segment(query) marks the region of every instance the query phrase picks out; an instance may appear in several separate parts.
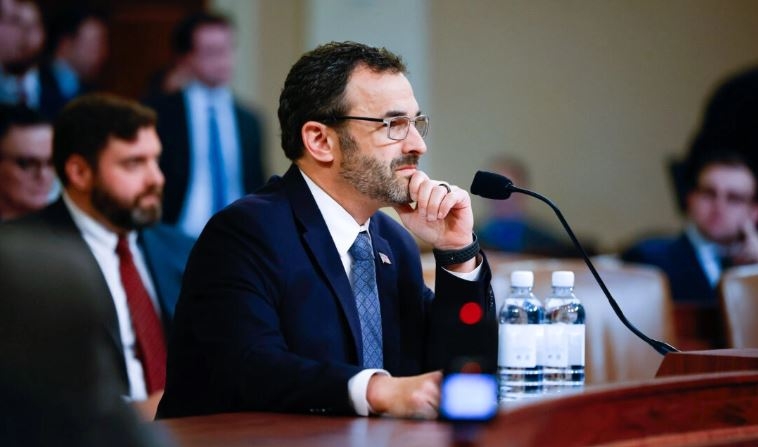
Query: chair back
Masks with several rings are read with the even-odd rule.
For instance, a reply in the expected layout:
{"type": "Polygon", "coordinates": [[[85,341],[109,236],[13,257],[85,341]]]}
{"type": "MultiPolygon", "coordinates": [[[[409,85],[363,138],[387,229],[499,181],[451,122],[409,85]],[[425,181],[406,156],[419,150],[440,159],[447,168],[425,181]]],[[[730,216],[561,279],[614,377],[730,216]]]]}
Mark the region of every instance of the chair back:
{"type": "MultiPolygon", "coordinates": [[[[493,266],[493,287],[499,307],[509,289],[510,273],[515,270],[530,270],[534,272],[535,280],[534,294],[543,301],[552,291],[551,278],[552,272],[558,270],[569,270],[575,273],[575,295],[581,300],[586,312],[585,364],[586,384],[618,382],[653,378],[662,360],[662,356],[623,325],[614,312],[607,299],[582,259],[540,259],[538,260],[503,262],[493,266]]],[[[663,273],[652,267],[624,264],[616,260],[595,261],[596,269],[629,321],[650,338],[667,342],[675,346],[674,335],[673,308],[667,283],[663,273]]]]}
{"type": "Polygon", "coordinates": [[[723,273],[718,289],[718,293],[724,322],[724,326],[728,347],[735,348],[758,348],[758,324],[755,323],[758,316],[758,265],[750,265],[731,268],[723,273]]]}

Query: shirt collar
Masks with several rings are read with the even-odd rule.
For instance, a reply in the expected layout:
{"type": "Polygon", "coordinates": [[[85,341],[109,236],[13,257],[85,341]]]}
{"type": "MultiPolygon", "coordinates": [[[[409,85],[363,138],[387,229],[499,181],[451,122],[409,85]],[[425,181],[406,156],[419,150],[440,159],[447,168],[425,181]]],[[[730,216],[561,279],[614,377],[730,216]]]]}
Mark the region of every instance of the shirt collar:
{"type": "Polygon", "coordinates": [[[720,257],[725,255],[727,250],[723,246],[708,239],[699,231],[694,223],[690,222],[687,226],[686,233],[696,250],[701,253],[716,257],[720,257]]]}
{"type": "Polygon", "coordinates": [[[354,242],[359,232],[368,230],[370,222],[370,218],[362,225],[357,224],[354,218],[337,202],[312,180],[301,170],[300,171],[326,223],[328,229],[340,256],[345,255],[354,242]]]}
{"type": "MultiPolygon", "coordinates": [[[[64,202],[69,211],[74,222],[79,229],[82,235],[95,242],[99,245],[111,247],[115,250],[118,240],[118,235],[98,222],[78,207],[70,198],[64,190],[61,195],[64,202]]],[[[130,247],[133,247],[136,242],[137,235],[137,231],[130,231],[127,235],[130,247]]]]}
{"type": "Polygon", "coordinates": [[[198,99],[201,99],[209,104],[218,105],[221,103],[232,101],[232,97],[230,89],[226,86],[210,87],[196,80],[190,82],[186,88],[188,94],[198,99]]]}

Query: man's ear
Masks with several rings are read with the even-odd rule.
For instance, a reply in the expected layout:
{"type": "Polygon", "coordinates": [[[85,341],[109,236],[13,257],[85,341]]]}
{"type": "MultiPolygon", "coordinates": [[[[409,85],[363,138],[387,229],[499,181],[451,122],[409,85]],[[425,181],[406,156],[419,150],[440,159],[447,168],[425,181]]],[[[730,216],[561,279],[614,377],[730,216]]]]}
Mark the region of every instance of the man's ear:
{"type": "Polygon", "coordinates": [[[87,160],[79,154],[73,154],[65,161],[64,169],[70,185],[80,191],[88,191],[91,189],[94,179],[94,173],[92,168],[87,160]]]}
{"type": "Polygon", "coordinates": [[[334,161],[334,152],[337,146],[336,141],[336,133],[332,131],[327,125],[314,121],[308,121],[303,126],[301,130],[301,135],[306,152],[310,154],[312,158],[319,162],[326,163],[334,161]]]}

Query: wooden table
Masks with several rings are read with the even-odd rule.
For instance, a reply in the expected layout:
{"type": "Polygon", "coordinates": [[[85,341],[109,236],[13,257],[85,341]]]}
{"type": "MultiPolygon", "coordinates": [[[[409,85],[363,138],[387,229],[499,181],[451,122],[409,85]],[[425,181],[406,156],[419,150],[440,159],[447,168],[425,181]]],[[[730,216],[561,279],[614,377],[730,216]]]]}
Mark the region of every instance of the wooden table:
{"type": "Polygon", "coordinates": [[[488,446],[492,445],[525,446],[580,446],[599,445],[630,446],[689,446],[758,445],[758,371],[680,376],[619,385],[599,386],[571,395],[543,399],[502,409],[495,420],[481,425],[457,425],[440,421],[416,421],[385,418],[337,417],[265,413],[237,413],[164,420],[153,423],[156,428],[168,431],[180,447],[245,446],[330,446],[488,446]]]}

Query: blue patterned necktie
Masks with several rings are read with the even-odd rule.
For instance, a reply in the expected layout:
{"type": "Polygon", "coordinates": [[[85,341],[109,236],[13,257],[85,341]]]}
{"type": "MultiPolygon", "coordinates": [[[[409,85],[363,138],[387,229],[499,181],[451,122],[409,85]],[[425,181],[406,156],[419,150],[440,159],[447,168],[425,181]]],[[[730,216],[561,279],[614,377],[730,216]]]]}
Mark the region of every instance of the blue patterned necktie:
{"type": "Polygon", "coordinates": [[[349,252],[353,260],[350,274],[360,322],[363,347],[363,368],[383,368],[381,315],[377,289],[374,257],[368,233],[364,231],[359,233],[349,252]]]}
{"type": "Polygon", "coordinates": [[[209,167],[211,176],[212,206],[212,213],[217,212],[226,205],[226,185],[224,173],[224,163],[221,142],[220,130],[214,108],[212,105],[208,110],[209,121],[208,125],[209,137],[209,144],[208,148],[209,154],[209,167]]]}

